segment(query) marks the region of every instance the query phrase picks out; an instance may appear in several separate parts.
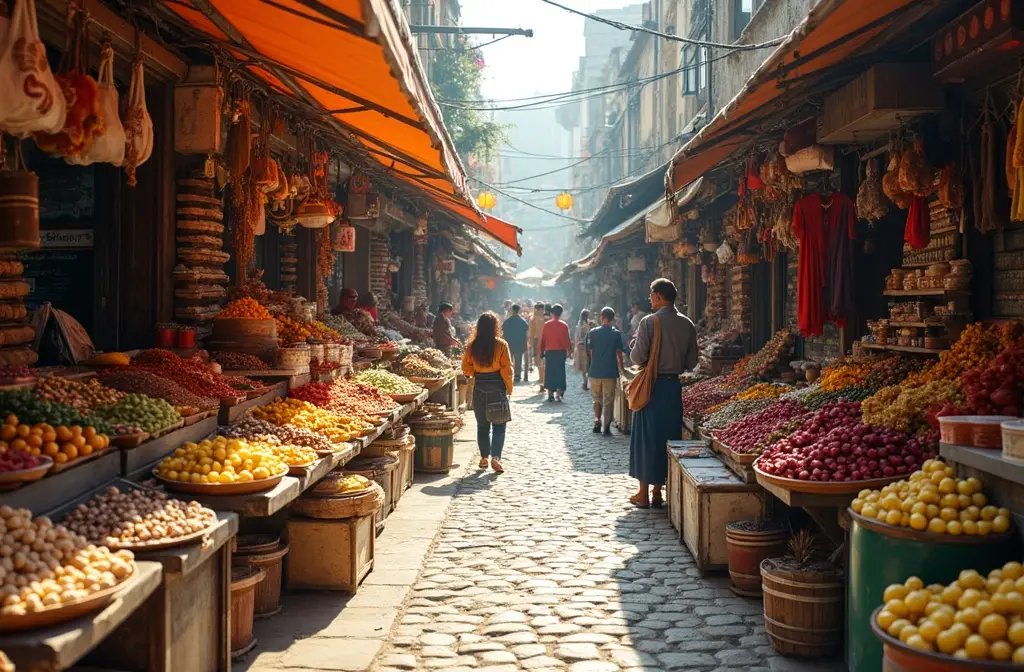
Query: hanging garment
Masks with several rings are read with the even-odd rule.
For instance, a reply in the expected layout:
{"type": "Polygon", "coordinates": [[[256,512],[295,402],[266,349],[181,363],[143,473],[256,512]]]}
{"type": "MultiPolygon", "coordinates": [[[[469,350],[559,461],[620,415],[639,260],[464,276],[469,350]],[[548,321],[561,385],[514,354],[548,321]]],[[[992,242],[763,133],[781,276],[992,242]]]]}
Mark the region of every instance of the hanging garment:
{"type": "Polygon", "coordinates": [[[812,194],[798,201],[794,208],[793,230],[800,242],[797,291],[797,303],[798,328],[802,336],[822,336],[825,321],[833,321],[842,326],[853,309],[853,241],[855,237],[855,205],[849,197],[836,193],[823,198],[820,194],[812,194]],[[826,310],[826,289],[829,297],[826,310]]]}
{"type": "Polygon", "coordinates": [[[930,243],[930,221],[929,208],[924,198],[919,196],[913,196],[911,202],[905,227],[904,240],[914,249],[923,249],[930,243]]]}

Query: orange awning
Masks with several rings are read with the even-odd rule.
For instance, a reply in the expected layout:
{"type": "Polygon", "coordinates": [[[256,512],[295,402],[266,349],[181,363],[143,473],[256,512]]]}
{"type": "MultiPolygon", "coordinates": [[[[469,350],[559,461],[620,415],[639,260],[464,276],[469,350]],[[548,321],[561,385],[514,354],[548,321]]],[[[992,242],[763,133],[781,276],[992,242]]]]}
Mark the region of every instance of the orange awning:
{"type": "Polygon", "coordinates": [[[845,2],[841,0],[819,0],[805,18],[760,66],[737,95],[695,136],[674,156],[665,183],[673,191],[677,191],[704,174],[744,147],[762,131],[764,126],[797,102],[806,100],[807,94],[840,67],[849,67],[853,58],[877,49],[894,35],[893,26],[906,24],[927,14],[935,4],[913,0],[874,0],[870,2],[845,2]]]}
{"type": "MultiPolygon", "coordinates": [[[[227,49],[274,90],[300,99],[343,133],[358,141],[373,159],[432,195],[444,195],[465,208],[465,217],[486,228],[489,218],[477,209],[466,184],[465,175],[417,57],[406,22],[397,12],[397,4],[387,0],[165,0],[166,6],[213,42],[227,49]]],[[[504,244],[518,250],[516,237],[509,238],[507,230],[498,226],[504,244]]]]}

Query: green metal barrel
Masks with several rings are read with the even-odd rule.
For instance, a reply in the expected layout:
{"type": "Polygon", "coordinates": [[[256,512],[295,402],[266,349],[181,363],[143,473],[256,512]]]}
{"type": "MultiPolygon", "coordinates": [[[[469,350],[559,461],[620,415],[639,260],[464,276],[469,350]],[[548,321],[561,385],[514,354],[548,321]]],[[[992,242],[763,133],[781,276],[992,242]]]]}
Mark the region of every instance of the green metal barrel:
{"type": "Polygon", "coordinates": [[[417,429],[412,430],[416,440],[414,462],[415,472],[432,473],[447,473],[453,465],[454,451],[454,435],[457,430],[451,429],[417,429]]]}
{"type": "Polygon", "coordinates": [[[948,583],[956,579],[962,569],[975,569],[983,575],[1017,557],[1017,542],[1013,533],[983,537],[939,535],[886,525],[849,511],[852,522],[849,537],[849,559],[847,583],[847,661],[849,672],[882,672],[883,646],[871,629],[871,613],[881,604],[885,587],[895,583],[903,583],[909,576],[918,576],[927,585],[934,583],[948,583]]]}

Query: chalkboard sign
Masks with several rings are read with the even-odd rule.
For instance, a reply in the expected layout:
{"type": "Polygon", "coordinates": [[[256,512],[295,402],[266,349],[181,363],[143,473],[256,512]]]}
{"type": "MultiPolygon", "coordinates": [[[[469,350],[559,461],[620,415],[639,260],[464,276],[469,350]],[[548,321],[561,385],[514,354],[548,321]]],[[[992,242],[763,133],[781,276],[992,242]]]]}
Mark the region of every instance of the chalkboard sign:
{"type": "Polygon", "coordinates": [[[91,331],[93,319],[94,254],[92,249],[41,249],[21,255],[25,266],[24,277],[31,287],[25,302],[32,308],[48,301],[75,317],[87,331],[91,331]]]}

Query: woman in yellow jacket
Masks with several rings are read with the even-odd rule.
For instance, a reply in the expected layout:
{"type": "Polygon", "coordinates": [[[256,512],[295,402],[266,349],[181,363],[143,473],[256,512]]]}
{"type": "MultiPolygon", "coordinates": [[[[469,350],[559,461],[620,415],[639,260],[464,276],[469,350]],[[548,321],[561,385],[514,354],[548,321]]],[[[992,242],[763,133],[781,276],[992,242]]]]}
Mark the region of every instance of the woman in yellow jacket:
{"type": "Polygon", "coordinates": [[[508,344],[500,338],[501,332],[497,316],[490,311],[481,315],[466,348],[462,364],[464,376],[474,378],[473,408],[477,423],[477,439],[481,457],[479,467],[486,470],[488,463],[495,472],[502,473],[504,469],[500,461],[505,440],[506,425],[509,419],[509,398],[513,389],[513,376],[511,358],[508,344]]]}

